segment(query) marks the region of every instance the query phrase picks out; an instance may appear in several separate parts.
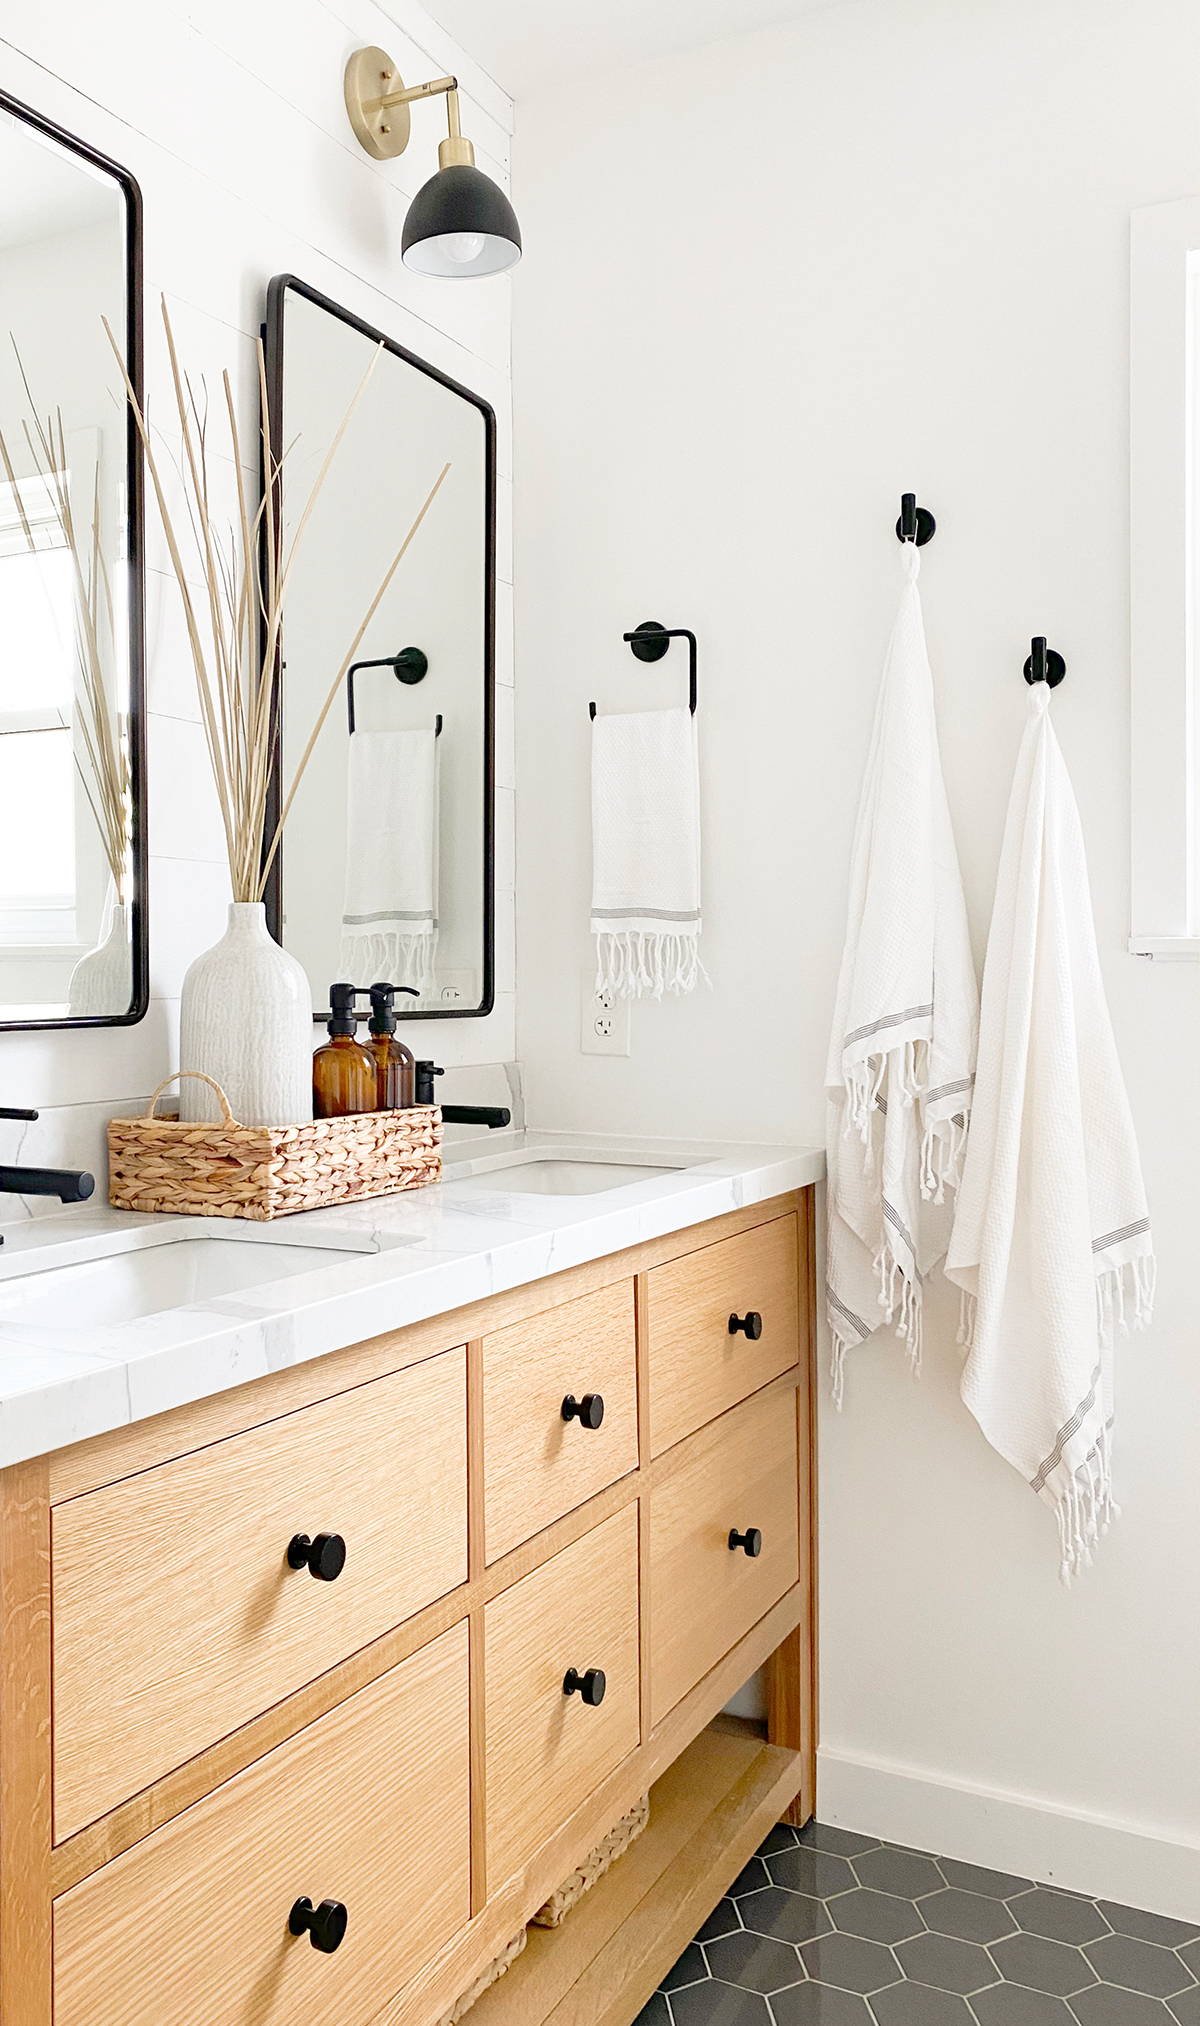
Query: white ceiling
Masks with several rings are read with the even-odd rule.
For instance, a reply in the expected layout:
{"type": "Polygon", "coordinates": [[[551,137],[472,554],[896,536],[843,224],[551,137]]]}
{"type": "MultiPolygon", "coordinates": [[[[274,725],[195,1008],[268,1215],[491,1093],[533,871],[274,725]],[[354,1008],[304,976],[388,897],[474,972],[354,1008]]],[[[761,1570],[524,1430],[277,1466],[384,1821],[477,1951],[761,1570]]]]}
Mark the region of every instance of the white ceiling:
{"type": "Polygon", "coordinates": [[[612,70],[675,51],[747,33],[813,12],[839,0],[425,0],[426,9],[510,96],[519,99],[575,77],[612,70]]]}

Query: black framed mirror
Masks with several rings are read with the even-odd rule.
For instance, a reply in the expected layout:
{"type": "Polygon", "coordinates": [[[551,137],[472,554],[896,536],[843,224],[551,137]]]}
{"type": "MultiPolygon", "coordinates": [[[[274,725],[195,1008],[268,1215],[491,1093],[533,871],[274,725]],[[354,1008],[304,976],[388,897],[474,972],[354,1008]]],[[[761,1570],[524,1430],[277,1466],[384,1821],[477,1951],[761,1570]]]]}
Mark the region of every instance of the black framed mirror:
{"type": "Polygon", "coordinates": [[[489,403],[296,278],[284,275],[270,283],[266,340],[271,441],[283,449],[280,512],[283,551],[287,554],[310,490],[375,351],[384,347],[318,495],[284,608],[277,775],[290,782],[314,721],[382,574],[444,463],[447,477],[360,645],[344,689],[319,734],[288,818],[266,896],[270,930],[309,974],[315,1022],[328,1018],[328,986],[341,979],[363,988],[381,979],[409,989],[395,1000],[398,1016],[412,1018],[480,1017],[491,1011],[494,995],[494,714],[496,422],[489,403]]]}
{"type": "Polygon", "coordinates": [[[141,449],[103,319],[111,326],[136,392],[142,398],[142,219],[139,187],[128,171],[0,91],[0,1030],[133,1024],[145,1015],[149,997],[145,718],[144,529],[141,449]]]}

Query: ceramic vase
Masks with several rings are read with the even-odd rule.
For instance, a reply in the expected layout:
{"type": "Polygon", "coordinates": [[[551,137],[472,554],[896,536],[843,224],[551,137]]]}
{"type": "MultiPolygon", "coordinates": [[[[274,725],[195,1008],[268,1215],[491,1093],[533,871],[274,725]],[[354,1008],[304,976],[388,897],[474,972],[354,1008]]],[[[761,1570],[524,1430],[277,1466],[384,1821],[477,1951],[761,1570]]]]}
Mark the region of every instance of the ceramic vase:
{"type": "Polygon", "coordinates": [[[129,1010],[132,992],[132,963],[129,904],[115,903],[112,908],[110,927],[104,940],[80,959],[73,969],[68,988],[68,1015],[78,1017],[121,1014],[129,1010]]]}
{"type": "MultiPolygon", "coordinates": [[[[225,936],[192,963],[183,981],[180,1022],[180,1067],[204,1072],[223,1087],[237,1122],[251,1126],[286,1126],[312,1119],[313,1010],[307,972],[268,933],[263,902],[232,902],[225,936]]],[[[186,1122],[215,1122],[222,1116],[215,1096],[202,1084],[190,1078],[180,1084],[180,1118],[186,1122]]]]}

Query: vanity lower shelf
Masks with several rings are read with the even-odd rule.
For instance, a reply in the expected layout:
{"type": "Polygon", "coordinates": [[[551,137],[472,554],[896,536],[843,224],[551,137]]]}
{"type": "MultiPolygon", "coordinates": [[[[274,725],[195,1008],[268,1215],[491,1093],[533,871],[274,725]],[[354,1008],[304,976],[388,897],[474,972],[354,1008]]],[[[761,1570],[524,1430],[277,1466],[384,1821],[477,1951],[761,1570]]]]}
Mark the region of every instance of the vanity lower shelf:
{"type": "Polygon", "coordinates": [[[736,1719],[718,1719],[699,1734],[652,1787],[648,1828],[556,1929],[530,1928],[526,1951],[470,2011],[471,2026],[628,2026],[760,1843],[800,1790],[804,1777],[803,1753],[770,1744],[736,1719]]]}

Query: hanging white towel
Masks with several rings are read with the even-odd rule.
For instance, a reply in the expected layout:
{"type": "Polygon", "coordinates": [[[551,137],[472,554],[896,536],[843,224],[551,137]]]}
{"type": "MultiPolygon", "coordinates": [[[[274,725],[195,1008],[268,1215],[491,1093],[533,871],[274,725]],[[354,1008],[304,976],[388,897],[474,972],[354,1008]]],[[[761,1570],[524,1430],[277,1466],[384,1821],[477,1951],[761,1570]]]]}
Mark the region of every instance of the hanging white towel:
{"type": "Polygon", "coordinates": [[[852,852],[848,922],[827,1066],[827,1313],[833,1340],[833,1395],[842,1403],[845,1353],[895,1317],[915,1372],[920,1369],[923,1282],[945,1249],[950,1227],[945,1192],[957,1186],[971,1107],[978,1025],[978,995],[959,868],[939,758],[931,677],[917,586],[919,555],[914,543],[902,549],[906,581],[885,662],[852,852]]]}
{"type": "Polygon", "coordinates": [[[592,726],[593,882],[591,928],[597,942],[597,987],[625,997],[692,992],[702,971],[697,950],[701,926],[698,743],[694,716],[685,708],[597,717],[592,726]]]}
{"type": "Polygon", "coordinates": [[[1078,1572],[1113,1515],[1111,1468],[1113,1320],[1125,1327],[1127,1291],[1135,1328],[1151,1318],[1155,1262],[1137,1146],[1103,990],[1078,810],[1048,711],[1049,689],[1039,682],[1031,691],[1031,717],[1019,753],[1005,828],[984,976],[978,1075],[972,1130],[946,1271],[964,1291],[962,1340],[969,1346],[960,1392],[987,1439],[1058,1514],[1063,1580],[1078,1572]]]}
{"type": "Polygon", "coordinates": [[[356,731],[349,738],[347,794],[347,844],[341,963],[345,979],[363,987],[381,979],[431,992],[438,925],[438,740],[434,731],[356,731]]]}

